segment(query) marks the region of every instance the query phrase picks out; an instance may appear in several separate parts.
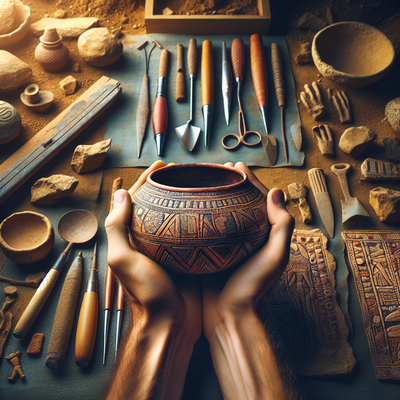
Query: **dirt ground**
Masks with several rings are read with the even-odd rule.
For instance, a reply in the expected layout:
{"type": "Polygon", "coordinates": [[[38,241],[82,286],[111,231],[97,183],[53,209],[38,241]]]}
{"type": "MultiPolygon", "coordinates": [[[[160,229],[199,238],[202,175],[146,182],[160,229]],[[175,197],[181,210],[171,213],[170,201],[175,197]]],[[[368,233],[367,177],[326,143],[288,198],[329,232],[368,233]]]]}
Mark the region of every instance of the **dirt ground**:
{"type": "MultiPolygon", "coordinates": [[[[300,51],[301,44],[312,40],[315,31],[296,29],[294,24],[297,19],[307,11],[317,13],[326,6],[330,7],[334,21],[355,20],[371,24],[386,33],[394,44],[398,55],[400,48],[400,3],[392,1],[363,0],[325,0],[317,1],[271,0],[271,20],[270,35],[286,35],[292,59],[292,69],[298,96],[306,83],[318,82],[328,109],[327,118],[318,123],[329,123],[335,138],[335,157],[331,158],[321,156],[312,135],[312,128],[316,123],[308,115],[302,104],[299,104],[304,140],[303,148],[306,153],[306,161],[304,167],[295,170],[284,168],[275,169],[272,175],[268,169],[260,169],[255,172],[268,187],[278,186],[285,190],[288,184],[297,181],[309,185],[306,171],[310,168],[318,166],[329,172],[331,163],[349,162],[357,168],[351,182],[358,182],[360,176],[359,165],[366,156],[379,155],[385,158],[382,142],[385,137],[395,137],[394,133],[385,119],[384,110],[385,105],[390,99],[381,94],[379,83],[367,88],[355,89],[346,91],[349,97],[355,126],[367,126],[379,135],[374,145],[360,160],[352,160],[338,149],[337,144],[342,133],[346,127],[341,124],[334,109],[329,102],[327,95],[328,87],[334,92],[340,89],[331,82],[320,76],[313,63],[301,66],[296,65],[295,57],[300,51]],[[378,87],[378,95],[373,91],[378,87]]],[[[21,114],[23,126],[20,136],[10,143],[3,145],[0,154],[0,163],[45,126],[103,75],[103,70],[89,65],[79,57],[76,39],[65,39],[64,42],[69,48],[71,59],[65,68],[59,72],[51,73],[44,71],[34,59],[34,50],[40,40],[29,32],[21,42],[5,49],[11,52],[31,66],[34,73],[30,83],[37,83],[41,90],[51,90],[55,96],[55,103],[43,114],[35,113],[24,106],[19,99],[21,88],[7,93],[0,93],[0,99],[13,104],[21,114]],[[75,74],[79,84],[76,94],[65,96],[59,87],[59,81],[72,73],[72,65],[76,62],[80,64],[81,71],[75,74]]],[[[24,0],[31,7],[32,23],[44,17],[52,17],[55,11],[62,9],[68,12],[68,17],[82,17],[95,16],[100,18],[100,25],[112,29],[120,28],[125,35],[138,35],[146,33],[144,12],[145,8],[145,0],[24,0]]],[[[365,206],[368,202],[368,193],[372,186],[361,182],[354,190],[353,194],[359,196],[365,206]]],[[[337,179],[332,177],[333,196],[339,209],[341,192],[337,179]]],[[[169,0],[166,4],[177,4],[180,0],[169,0]]],[[[389,86],[393,83],[382,80],[383,84],[389,86]]],[[[294,210],[297,220],[299,216],[298,211],[294,210]]],[[[189,2],[181,0],[181,4],[189,2]]]]}

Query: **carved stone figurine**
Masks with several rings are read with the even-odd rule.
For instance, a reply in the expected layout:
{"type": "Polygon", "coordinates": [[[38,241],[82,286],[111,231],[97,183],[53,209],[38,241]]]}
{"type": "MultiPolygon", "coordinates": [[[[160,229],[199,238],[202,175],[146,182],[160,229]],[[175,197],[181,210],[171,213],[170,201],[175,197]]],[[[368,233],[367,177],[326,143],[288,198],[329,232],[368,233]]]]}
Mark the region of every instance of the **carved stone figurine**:
{"type": "Polygon", "coordinates": [[[13,369],[12,376],[7,378],[10,381],[14,381],[20,375],[21,379],[25,378],[25,375],[22,370],[20,365],[20,361],[19,359],[22,353],[19,350],[15,353],[10,354],[10,356],[6,357],[5,358],[12,364],[14,368],[13,369]]]}

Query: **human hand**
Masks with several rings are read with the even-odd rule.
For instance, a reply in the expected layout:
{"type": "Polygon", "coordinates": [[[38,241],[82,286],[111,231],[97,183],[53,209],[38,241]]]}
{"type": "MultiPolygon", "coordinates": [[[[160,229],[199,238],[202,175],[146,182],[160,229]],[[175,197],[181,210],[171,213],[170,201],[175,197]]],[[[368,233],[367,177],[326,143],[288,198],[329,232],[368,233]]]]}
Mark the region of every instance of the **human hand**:
{"type": "MultiPolygon", "coordinates": [[[[201,277],[203,301],[203,331],[208,340],[218,325],[228,318],[237,318],[250,312],[255,312],[257,304],[265,296],[271,293],[287,264],[289,256],[289,246],[294,226],[294,221],[291,215],[285,210],[283,192],[279,189],[268,190],[244,163],[240,162],[234,166],[247,174],[251,182],[261,190],[267,197],[267,205],[268,217],[271,224],[271,229],[268,241],[261,249],[247,260],[236,270],[223,272],[211,275],[205,275],[201,277]]],[[[225,164],[234,167],[233,163],[225,164]]]]}

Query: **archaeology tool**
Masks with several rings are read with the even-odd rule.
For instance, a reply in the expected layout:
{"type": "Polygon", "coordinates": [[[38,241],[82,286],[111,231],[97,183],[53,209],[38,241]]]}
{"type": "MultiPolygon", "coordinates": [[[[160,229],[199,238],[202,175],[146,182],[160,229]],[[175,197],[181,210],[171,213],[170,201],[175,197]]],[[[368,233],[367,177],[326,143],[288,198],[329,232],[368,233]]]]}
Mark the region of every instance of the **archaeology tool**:
{"type": "Polygon", "coordinates": [[[233,40],[231,49],[232,55],[232,62],[235,79],[237,83],[237,99],[239,108],[238,115],[238,121],[239,135],[233,134],[227,134],[222,139],[222,144],[225,149],[230,150],[236,149],[241,144],[252,147],[257,145],[261,142],[262,138],[261,134],[255,131],[247,131],[245,123],[244,113],[242,109],[240,97],[241,91],[241,84],[244,78],[245,60],[245,47],[242,39],[238,38],[233,40]]]}
{"type": "Polygon", "coordinates": [[[214,108],[214,64],[212,46],[212,42],[209,40],[204,40],[202,44],[201,74],[202,102],[202,108],[204,125],[205,141],[205,147],[208,147],[210,136],[211,126],[214,108]]]}
{"type": "Polygon", "coordinates": [[[103,112],[119,98],[122,89],[120,83],[105,76],[103,76],[81,96],[33,137],[2,163],[0,177],[0,204],[62,149],[69,143],[103,112]]]}
{"type": "Polygon", "coordinates": [[[268,103],[268,90],[267,69],[267,65],[262,40],[260,34],[253,34],[250,38],[251,69],[254,88],[259,109],[262,116],[264,126],[267,135],[262,137],[263,145],[264,150],[271,165],[275,165],[277,159],[278,153],[277,141],[276,138],[268,133],[267,119],[268,103]]]}
{"type": "Polygon", "coordinates": [[[232,93],[232,83],[233,79],[232,70],[230,65],[225,40],[222,43],[222,86],[221,84],[224,109],[224,113],[225,119],[227,126],[229,126],[230,120],[230,113],[232,93]]]}
{"type": "Polygon", "coordinates": [[[331,171],[338,177],[340,185],[344,195],[345,199],[341,200],[342,210],[342,224],[354,216],[364,216],[369,217],[368,213],[361,204],[356,197],[350,196],[349,188],[347,178],[347,171],[351,168],[350,164],[346,163],[339,164],[331,165],[331,171]]]}
{"type": "Polygon", "coordinates": [[[58,303],[55,316],[45,363],[48,368],[58,368],[64,361],[68,346],[73,325],[82,279],[82,252],[79,252],[77,256],[69,269],[65,279],[58,303]]]}
{"type": "MultiPolygon", "coordinates": [[[[113,270],[107,265],[106,279],[105,281],[104,304],[104,313],[103,348],[103,358],[102,360],[104,366],[105,364],[106,354],[108,337],[110,318],[114,293],[114,288],[115,276],[113,270]]],[[[119,178],[114,179],[111,193],[110,206],[110,212],[112,211],[114,203],[113,199],[114,197],[114,193],[122,187],[122,178],[119,178]]]]}
{"type": "Polygon", "coordinates": [[[59,276],[70,251],[74,243],[85,243],[94,237],[98,228],[98,222],[95,215],[89,211],[80,209],[70,211],[63,215],[58,222],[58,231],[61,237],[68,242],[68,244],[46,276],[38,288],[18,322],[14,330],[13,335],[18,338],[23,338],[34,321],[48,298],[59,276]]]}
{"type": "Polygon", "coordinates": [[[189,43],[188,54],[187,56],[188,68],[190,79],[190,117],[186,124],[176,128],[175,129],[177,135],[182,144],[190,151],[192,151],[196,144],[201,130],[199,127],[192,126],[191,124],[193,116],[193,103],[194,81],[196,72],[197,60],[197,44],[196,39],[192,38],[189,43]]]}
{"type": "Polygon", "coordinates": [[[290,128],[292,139],[295,145],[297,151],[300,152],[302,145],[302,133],[301,124],[292,124],[290,128]]]}
{"type": "Polygon", "coordinates": [[[323,170],[319,168],[314,168],[308,171],[308,175],[310,183],[311,188],[313,192],[321,219],[330,237],[333,238],[334,236],[334,216],[331,202],[329,194],[327,188],[325,176],[323,170]]]}
{"type": "Polygon", "coordinates": [[[167,49],[163,49],[161,53],[159,65],[159,71],[156,96],[155,101],[153,106],[152,119],[153,131],[156,144],[157,155],[161,157],[166,135],[168,122],[168,109],[166,96],[168,64],[168,57],[169,53],[167,49]]]}
{"type": "Polygon", "coordinates": [[[184,102],[186,99],[186,92],[184,75],[183,58],[183,45],[181,44],[177,44],[177,73],[175,89],[175,98],[176,102],[184,102]]]}
{"type": "Polygon", "coordinates": [[[89,364],[93,351],[95,343],[98,323],[98,272],[96,267],[97,249],[97,241],[94,247],[92,266],[90,270],[85,293],[82,301],[76,333],[75,348],[75,356],[76,364],[81,367],[85,367],[89,364]]]}
{"type": "Polygon", "coordinates": [[[145,73],[143,77],[142,84],[139,96],[136,119],[136,134],[137,138],[138,158],[140,158],[141,150],[144,138],[146,131],[150,109],[149,88],[149,78],[148,74],[151,55],[157,43],[154,43],[148,55],[147,54],[146,47],[149,42],[146,41],[139,46],[138,45],[138,50],[144,49],[145,55],[145,73]]]}
{"type": "Polygon", "coordinates": [[[282,65],[278,44],[274,42],[271,46],[271,59],[275,91],[277,99],[281,112],[281,122],[282,138],[284,147],[285,157],[286,163],[288,163],[288,153],[286,140],[285,129],[284,115],[285,99],[285,91],[283,74],[282,65]]]}
{"type": "Polygon", "coordinates": [[[115,343],[115,362],[117,359],[117,357],[119,346],[120,341],[122,326],[123,307],[124,303],[124,294],[122,286],[120,282],[118,280],[118,287],[117,308],[117,319],[115,343]]]}
{"type": "Polygon", "coordinates": [[[306,197],[308,190],[304,184],[300,183],[293,183],[288,185],[288,191],[290,200],[298,200],[298,206],[300,210],[303,223],[312,223],[312,215],[309,206],[307,202],[306,197]]]}

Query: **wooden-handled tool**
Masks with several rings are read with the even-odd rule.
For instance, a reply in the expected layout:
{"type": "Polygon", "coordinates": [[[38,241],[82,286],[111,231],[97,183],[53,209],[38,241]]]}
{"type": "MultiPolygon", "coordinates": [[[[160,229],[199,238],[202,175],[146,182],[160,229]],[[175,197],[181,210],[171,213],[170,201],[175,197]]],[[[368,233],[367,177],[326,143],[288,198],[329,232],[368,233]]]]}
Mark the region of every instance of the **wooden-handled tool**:
{"type": "Polygon", "coordinates": [[[204,40],[202,44],[201,74],[202,105],[203,118],[204,122],[205,142],[205,147],[208,147],[212,120],[214,108],[214,64],[212,44],[211,40],[204,40]]]}
{"type": "Polygon", "coordinates": [[[166,95],[167,84],[166,83],[168,71],[168,61],[169,53],[167,49],[163,49],[160,58],[158,80],[156,97],[155,102],[153,107],[152,118],[153,131],[156,144],[157,152],[158,156],[162,156],[162,152],[166,135],[168,122],[168,109],[166,95]]]}
{"type": "Polygon", "coordinates": [[[69,270],[65,279],[58,303],[50,340],[45,363],[48,368],[57,368],[63,363],[68,346],[73,324],[82,278],[82,252],[79,252],[69,270]]]}
{"type": "Polygon", "coordinates": [[[94,348],[96,337],[98,322],[98,272],[96,266],[97,248],[97,244],[96,242],[94,249],[92,265],[89,275],[86,289],[81,306],[76,333],[75,348],[75,356],[76,364],[81,367],[86,367],[90,362],[94,348]]]}
{"type": "Polygon", "coordinates": [[[116,311],[117,309],[117,318],[115,344],[115,361],[117,358],[121,334],[122,326],[122,320],[124,304],[124,292],[121,284],[118,280],[118,289],[117,306],[116,311]]]}
{"type": "Polygon", "coordinates": [[[262,41],[261,35],[257,34],[253,34],[250,38],[250,46],[251,66],[252,78],[258,106],[262,117],[267,136],[264,136],[262,141],[265,152],[269,161],[273,165],[275,165],[277,159],[278,153],[277,141],[275,137],[271,135],[269,135],[267,123],[268,97],[268,90],[267,67],[266,59],[262,41]]]}
{"type": "Polygon", "coordinates": [[[275,91],[277,99],[281,112],[281,120],[282,138],[284,147],[285,157],[286,163],[289,160],[286,139],[285,130],[284,116],[285,98],[285,90],[281,58],[279,50],[277,43],[273,43],[271,46],[271,60],[272,66],[275,91]]]}
{"type": "Polygon", "coordinates": [[[184,102],[186,99],[186,92],[184,75],[183,56],[183,48],[182,44],[177,44],[177,73],[175,91],[175,100],[178,102],[184,102]]]}

